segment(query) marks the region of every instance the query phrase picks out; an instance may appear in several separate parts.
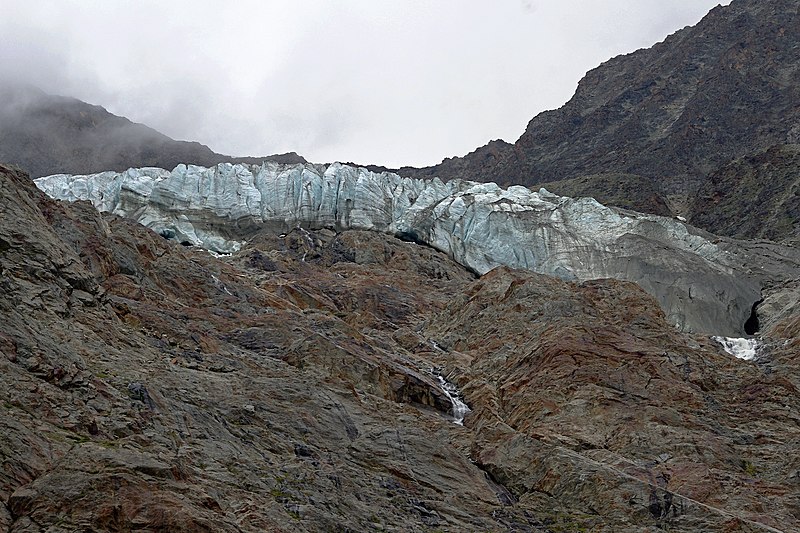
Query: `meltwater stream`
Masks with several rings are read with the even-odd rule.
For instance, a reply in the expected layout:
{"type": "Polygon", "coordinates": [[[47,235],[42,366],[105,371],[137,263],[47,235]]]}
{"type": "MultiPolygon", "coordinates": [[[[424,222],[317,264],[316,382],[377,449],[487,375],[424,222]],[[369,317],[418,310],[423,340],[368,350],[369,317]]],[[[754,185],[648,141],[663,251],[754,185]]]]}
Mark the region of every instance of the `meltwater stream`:
{"type": "Polygon", "coordinates": [[[465,402],[461,399],[461,395],[456,386],[448,381],[439,373],[435,369],[431,369],[431,372],[437,377],[440,386],[442,390],[451,402],[452,406],[452,414],[454,419],[454,423],[463,426],[465,415],[471,411],[465,402]]]}
{"type": "Polygon", "coordinates": [[[722,345],[723,349],[730,354],[740,359],[753,361],[756,357],[760,344],[758,340],[754,338],[733,338],[718,336],[712,336],[711,339],[722,345]]]}

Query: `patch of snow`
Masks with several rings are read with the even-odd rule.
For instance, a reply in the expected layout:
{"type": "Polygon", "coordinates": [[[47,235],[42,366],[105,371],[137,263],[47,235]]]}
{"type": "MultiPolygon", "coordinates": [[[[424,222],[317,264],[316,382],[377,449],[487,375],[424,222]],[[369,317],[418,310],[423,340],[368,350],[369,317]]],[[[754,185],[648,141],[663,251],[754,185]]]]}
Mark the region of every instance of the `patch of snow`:
{"type": "Polygon", "coordinates": [[[736,338],[717,336],[712,336],[711,339],[722,345],[723,349],[730,354],[737,358],[750,361],[755,359],[761,342],[754,338],[736,338]]]}
{"type": "Polygon", "coordinates": [[[216,258],[227,257],[231,256],[231,253],[218,253],[212,250],[206,250],[209,254],[216,258]]]}

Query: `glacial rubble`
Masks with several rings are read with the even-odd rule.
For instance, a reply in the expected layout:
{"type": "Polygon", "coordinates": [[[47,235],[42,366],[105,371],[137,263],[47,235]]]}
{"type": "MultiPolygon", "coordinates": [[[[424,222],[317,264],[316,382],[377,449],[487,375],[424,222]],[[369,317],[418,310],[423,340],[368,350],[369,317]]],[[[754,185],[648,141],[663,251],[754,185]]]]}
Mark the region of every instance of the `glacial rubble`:
{"type": "Polygon", "coordinates": [[[682,330],[740,337],[760,295],[760,281],[741,272],[741,258],[713,236],[677,220],[606,207],[590,198],[568,198],[515,185],[505,190],[492,183],[411,179],[388,173],[378,173],[337,163],[327,166],[306,164],[288,165],[267,162],[259,166],[221,164],[211,168],[181,165],[172,170],[146,168],[81,176],[57,175],[36,179],[37,186],[56,200],[89,200],[99,210],[130,218],[169,238],[217,252],[231,253],[260,230],[280,234],[295,228],[378,231],[425,244],[443,252],[467,268],[481,275],[499,266],[521,268],[571,281],[611,278],[634,281],[658,299],[670,322],[682,330]]]}

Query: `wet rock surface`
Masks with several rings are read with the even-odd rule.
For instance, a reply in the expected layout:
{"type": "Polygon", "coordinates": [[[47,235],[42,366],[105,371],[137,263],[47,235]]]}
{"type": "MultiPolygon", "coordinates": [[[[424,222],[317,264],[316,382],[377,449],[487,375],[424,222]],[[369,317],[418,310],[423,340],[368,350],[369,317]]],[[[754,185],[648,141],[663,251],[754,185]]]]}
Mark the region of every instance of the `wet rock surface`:
{"type": "Polygon", "coordinates": [[[757,362],[737,361],[707,337],[679,333],[666,319],[657,302],[633,283],[609,280],[574,282],[502,267],[479,278],[434,249],[373,232],[294,229],[282,235],[255,232],[237,253],[218,258],[198,248],[181,246],[133,222],[97,211],[87,202],[53,202],[25,176],[3,166],[0,193],[0,425],[0,524],[9,531],[553,531],[792,531],[800,528],[800,468],[795,451],[800,445],[797,313],[779,294],[765,323],[765,357],[757,362]],[[432,367],[457,385],[470,408],[463,427],[452,422],[451,406],[432,367]]]}

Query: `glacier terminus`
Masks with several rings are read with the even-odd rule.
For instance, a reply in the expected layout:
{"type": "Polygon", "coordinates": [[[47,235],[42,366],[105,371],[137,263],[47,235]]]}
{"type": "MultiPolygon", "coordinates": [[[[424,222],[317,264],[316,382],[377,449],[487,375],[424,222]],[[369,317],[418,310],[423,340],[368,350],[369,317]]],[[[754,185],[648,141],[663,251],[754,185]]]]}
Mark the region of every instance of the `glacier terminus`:
{"type": "Polygon", "coordinates": [[[575,282],[601,278],[613,278],[635,282],[658,299],[669,321],[682,330],[739,337],[761,292],[757,281],[736,274],[742,260],[727,246],[721,246],[714,236],[678,220],[607,207],[590,198],[566,198],[541,189],[534,191],[522,186],[501,187],[496,184],[461,180],[415,179],[338,163],[327,165],[302,164],[286,165],[267,161],[260,165],[222,163],[210,168],[182,164],[173,169],[143,168],[86,175],[55,175],[36,179],[37,186],[53,198],[71,201],[88,200],[99,210],[133,219],[168,238],[223,254],[237,251],[249,237],[260,231],[285,232],[294,228],[347,230],[356,229],[387,233],[433,247],[480,275],[500,265],[535,271],[575,282]]]}

